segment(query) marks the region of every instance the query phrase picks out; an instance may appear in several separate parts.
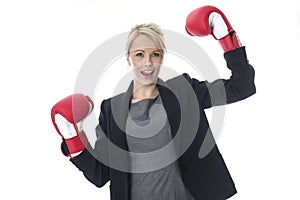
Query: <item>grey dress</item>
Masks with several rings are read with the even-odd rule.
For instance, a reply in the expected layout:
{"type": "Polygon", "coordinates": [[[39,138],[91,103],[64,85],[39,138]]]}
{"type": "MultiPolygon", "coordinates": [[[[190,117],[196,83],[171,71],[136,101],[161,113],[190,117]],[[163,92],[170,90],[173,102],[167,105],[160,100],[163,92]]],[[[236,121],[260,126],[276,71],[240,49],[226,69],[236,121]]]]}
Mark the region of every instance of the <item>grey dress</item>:
{"type": "MultiPolygon", "coordinates": [[[[154,99],[146,99],[130,104],[130,113],[127,120],[126,129],[126,135],[129,151],[139,153],[145,153],[157,150],[163,147],[172,140],[171,131],[166,115],[162,106],[162,102],[160,96],[159,96],[154,99]]],[[[140,173],[132,173],[130,181],[131,196],[131,200],[194,200],[194,199],[183,183],[180,174],[179,167],[177,162],[173,162],[165,167],[153,171],[140,173]]],[[[131,159],[135,159],[133,156],[131,159]]],[[[150,165],[154,163],[149,163],[150,165]]]]}

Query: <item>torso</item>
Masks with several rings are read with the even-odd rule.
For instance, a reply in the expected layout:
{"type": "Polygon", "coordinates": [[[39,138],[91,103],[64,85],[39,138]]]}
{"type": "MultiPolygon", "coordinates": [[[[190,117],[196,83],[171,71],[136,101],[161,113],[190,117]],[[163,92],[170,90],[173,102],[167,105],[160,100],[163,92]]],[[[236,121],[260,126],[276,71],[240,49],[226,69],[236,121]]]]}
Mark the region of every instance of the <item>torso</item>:
{"type": "MultiPolygon", "coordinates": [[[[144,99],[131,104],[129,117],[127,121],[126,130],[126,134],[129,151],[137,153],[144,153],[146,154],[162,148],[169,143],[172,139],[170,127],[166,115],[161,112],[163,109],[160,95],[155,98],[149,99],[144,99]]],[[[193,198],[185,187],[181,179],[179,167],[177,162],[173,162],[167,166],[153,171],[142,173],[131,173],[131,179],[130,189],[131,187],[132,200],[142,200],[178,199],[193,200],[193,198]]],[[[155,169],[155,163],[150,160],[145,159],[147,165],[152,165],[155,169]]],[[[133,161],[137,158],[132,156],[133,161]]]]}

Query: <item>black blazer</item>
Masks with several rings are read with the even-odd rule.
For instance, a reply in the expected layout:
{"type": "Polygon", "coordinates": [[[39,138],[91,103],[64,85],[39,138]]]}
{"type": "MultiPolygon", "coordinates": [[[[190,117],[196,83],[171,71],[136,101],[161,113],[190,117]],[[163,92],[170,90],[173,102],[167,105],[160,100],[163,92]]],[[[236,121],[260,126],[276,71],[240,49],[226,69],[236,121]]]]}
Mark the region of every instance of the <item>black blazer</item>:
{"type": "MultiPolygon", "coordinates": [[[[194,125],[196,131],[192,141],[187,141],[181,136],[178,149],[184,147],[185,149],[178,159],[182,179],[185,185],[196,200],[211,200],[224,199],[228,198],[236,193],[236,189],[233,181],[222,157],[218,149],[217,145],[213,145],[204,157],[199,156],[199,152],[205,138],[207,137],[214,142],[204,110],[213,106],[223,105],[239,101],[253,95],[256,91],[254,80],[254,69],[248,62],[244,46],[224,54],[227,66],[232,71],[232,75],[229,80],[219,79],[210,83],[206,81],[200,81],[190,78],[188,74],[184,74],[171,79],[165,82],[159,79],[157,86],[169,121],[172,135],[174,137],[181,131],[185,134],[189,134],[190,127],[179,125],[184,121],[183,117],[195,117],[200,119],[194,125]],[[181,86],[187,83],[191,87],[193,94],[188,90],[181,86]],[[188,116],[184,113],[186,108],[192,114],[188,116]],[[196,97],[197,107],[190,96],[196,97]],[[186,144],[191,144],[187,147],[186,148],[186,144]]],[[[98,187],[101,187],[110,181],[111,200],[130,200],[130,172],[126,172],[108,166],[108,163],[103,163],[96,159],[98,153],[107,152],[108,145],[99,137],[93,149],[90,145],[79,155],[71,160],[83,173],[86,178],[98,187]]],[[[122,149],[128,150],[124,128],[132,93],[133,83],[131,84],[126,92],[103,101],[101,105],[101,113],[99,119],[98,134],[100,128],[110,141],[122,149]],[[119,113],[117,121],[112,113],[116,111],[119,113]]],[[[116,160],[125,166],[130,164],[130,158],[122,155],[111,158],[109,152],[108,155],[101,155],[107,157],[112,162],[116,160]]]]}

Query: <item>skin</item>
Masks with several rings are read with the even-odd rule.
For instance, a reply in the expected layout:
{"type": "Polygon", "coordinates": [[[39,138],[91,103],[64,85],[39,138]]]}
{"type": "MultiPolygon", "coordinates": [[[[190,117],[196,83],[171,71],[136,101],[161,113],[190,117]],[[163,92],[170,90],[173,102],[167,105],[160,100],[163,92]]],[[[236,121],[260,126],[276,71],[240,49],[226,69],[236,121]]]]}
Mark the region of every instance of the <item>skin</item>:
{"type": "Polygon", "coordinates": [[[129,51],[127,55],[127,59],[128,65],[133,68],[134,78],[134,85],[132,98],[131,102],[133,103],[144,99],[151,98],[155,98],[159,93],[156,84],[157,79],[163,59],[163,52],[158,49],[156,45],[152,39],[145,35],[139,35],[133,42],[129,51]]]}

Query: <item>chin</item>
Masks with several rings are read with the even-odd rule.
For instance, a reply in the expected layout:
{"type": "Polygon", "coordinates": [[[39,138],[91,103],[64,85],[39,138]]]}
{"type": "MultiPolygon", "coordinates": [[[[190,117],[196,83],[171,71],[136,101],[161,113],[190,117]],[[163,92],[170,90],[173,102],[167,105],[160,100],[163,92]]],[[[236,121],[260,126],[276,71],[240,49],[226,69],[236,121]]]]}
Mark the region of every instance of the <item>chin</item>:
{"type": "Polygon", "coordinates": [[[138,85],[146,86],[150,86],[151,85],[156,84],[157,80],[157,78],[150,79],[146,79],[140,78],[139,79],[135,79],[135,82],[139,84],[138,85]]]}

